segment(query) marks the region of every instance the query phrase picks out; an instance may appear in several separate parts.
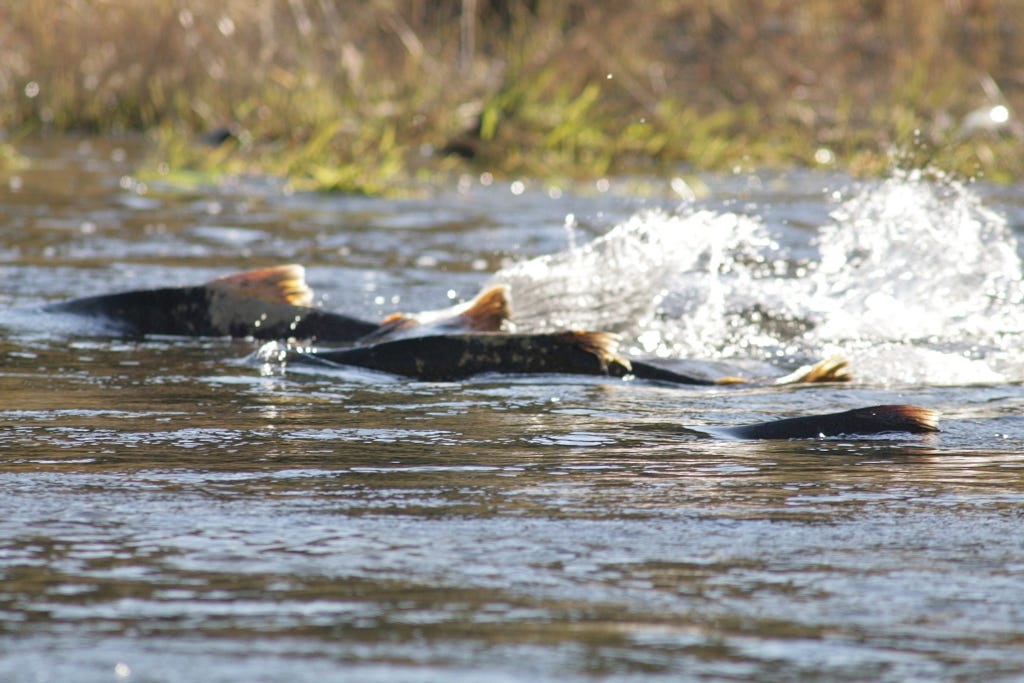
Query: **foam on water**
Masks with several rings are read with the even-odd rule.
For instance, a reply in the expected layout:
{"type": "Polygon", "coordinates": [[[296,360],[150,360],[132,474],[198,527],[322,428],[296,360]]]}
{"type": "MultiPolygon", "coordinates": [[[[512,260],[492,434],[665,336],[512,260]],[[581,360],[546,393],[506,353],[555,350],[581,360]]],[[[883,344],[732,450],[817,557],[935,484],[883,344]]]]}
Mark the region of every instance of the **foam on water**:
{"type": "Polygon", "coordinates": [[[914,172],[853,188],[809,241],[793,231],[777,235],[755,216],[689,207],[672,214],[655,210],[638,214],[587,245],[516,264],[496,274],[494,280],[510,284],[518,329],[537,330],[571,327],[618,331],[631,354],[707,358],[753,358],[789,362],[836,353],[849,355],[859,378],[879,384],[958,384],[1024,379],[1024,356],[1018,351],[1024,322],[1020,309],[1024,294],[1017,240],[1002,216],[986,207],[968,185],[946,180],[929,180],[914,172]]]}
{"type": "Polygon", "coordinates": [[[975,195],[960,184],[933,185],[914,176],[886,181],[880,188],[850,198],[833,213],[834,222],[822,228],[819,240],[820,261],[811,278],[815,300],[828,314],[818,332],[821,338],[853,338],[900,340],[935,337],[946,342],[969,337],[985,342],[992,332],[1020,327],[1016,307],[1020,302],[1021,267],[1015,239],[1002,217],[983,206],[975,195]]]}
{"type": "MultiPolygon", "coordinates": [[[[677,298],[686,289],[693,290],[686,299],[721,305],[722,284],[716,275],[730,271],[743,252],[754,254],[774,246],[758,223],[739,215],[699,211],[676,215],[658,211],[641,212],[588,244],[515,264],[498,272],[492,281],[508,284],[514,295],[514,321],[519,331],[542,331],[573,327],[621,332],[626,335],[649,328],[662,311],[667,297],[677,298]]],[[[711,315],[709,310],[694,310],[695,315],[711,315]]]]}

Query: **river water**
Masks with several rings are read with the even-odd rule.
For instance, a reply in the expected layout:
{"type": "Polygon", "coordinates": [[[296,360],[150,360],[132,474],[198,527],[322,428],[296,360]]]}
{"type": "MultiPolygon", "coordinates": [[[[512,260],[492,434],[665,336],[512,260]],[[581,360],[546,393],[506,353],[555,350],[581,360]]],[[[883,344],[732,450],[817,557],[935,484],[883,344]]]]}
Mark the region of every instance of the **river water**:
{"type": "Polygon", "coordinates": [[[1020,236],[1024,221],[1024,190],[901,174],[873,182],[808,171],[667,180],[617,180],[572,189],[467,177],[421,198],[400,200],[296,193],[266,179],[238,178],[214,187],[182,187],[135,175],[141,152],[136,142],[63,140],[19,144],[29,164],[0,174],[0,678],[14,683],[118,681],[858,681],[1021,680],[1024,676],[1024,367],[1020,236]],[[418,382],[365,371],[268,366],[253,355],[259,344],[227,339],[110,339],[84,321],[40,314],[38,305],[70,296],[201,282],[237,269],[300,262],[325,307],[362,317],[444,306],[496,280],[510,283],[518,330],[579,326],[615,330],[630,354],[690,359],[695,367],[767,375],[837,352],[851,358],[854,383],[814,387],[684,389],[614,379],[486,376],[455,383],[418,382]],[[913,403],[941,411],[941,434],[755,443],[717,440],[701,429],[878,403],[913,403]]]}

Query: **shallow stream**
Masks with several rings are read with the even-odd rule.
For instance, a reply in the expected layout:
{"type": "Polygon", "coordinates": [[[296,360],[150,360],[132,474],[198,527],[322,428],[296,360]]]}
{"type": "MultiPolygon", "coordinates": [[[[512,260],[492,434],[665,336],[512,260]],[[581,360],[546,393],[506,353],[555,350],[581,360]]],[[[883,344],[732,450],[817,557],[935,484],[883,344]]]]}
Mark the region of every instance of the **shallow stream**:
{"type": "Polygon", "coordinates": [[[30,165],[0,174],[0,672],[10,683],[120,681],[577,681],[600,680],[1007,681],[1024,679],[1024,287],[1021,267],[1024,189],[928,179],[911,172],[872,182],[815,172],[656,180],[616,180],[571,189],[468,177],[425,198],[401,200],[294,193],[274,182],[245,178],[192,190],[137,177],[140,148],[133,142],[59,140],[22,146],[30,165]],[[455,383],[418,382],[360,370],[271,367],[254,358],[257,343],[228,339],[110,338],[84,321],[39,313],[41,303],[92,293],[198,283],[234,270],[301,262],[324,307],[370,319],[398,310],[437,309],[498,281],[510,283],[518,330],[585,327],[617,331],[630,355],[688,359],[698,369],[770,375],[837,352],[850,358],[855,381],[847,385],[692,389],[599,378],[486,376],[455,383]],[[715,440],[702,429],[882,403],[912,403],[941,411],[941,434],[756,443],[715,440]]]}

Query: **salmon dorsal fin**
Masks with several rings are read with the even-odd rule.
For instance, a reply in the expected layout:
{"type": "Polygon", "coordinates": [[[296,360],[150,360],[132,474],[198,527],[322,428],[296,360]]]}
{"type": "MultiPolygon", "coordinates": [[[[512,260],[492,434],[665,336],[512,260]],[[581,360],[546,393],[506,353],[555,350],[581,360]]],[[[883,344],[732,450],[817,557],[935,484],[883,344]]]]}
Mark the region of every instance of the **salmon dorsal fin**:
{"type": "Polygon", "coordinates": [[[881,434],[905,432],[915,434],[939,432],[938,414],[935,410],[911,405],[877,405],[837,413],[817,414],[786,418],[753,424],[714,428],[709,433],[744,439],[812,439],[844,436],[852,438],[881,434]]]}
{"type": "Polygon", "coordinates": [[[882,405],[848,411],[849,414],[861,420],[875,424],[880,431],[904,431],[914,433],[921,433],[938,432],[939,413],[932,409],[912,405],[899,404],[895,405],[882,405]]]}
{"type": "Polygon", "coordinates": [[[305,270],[303,266],[295,264],[288,264],[251,270],[232,274],[214,279],[207,284],[221,289],[236,296],[260,299],[269,303],[287,304],[295,306],[310,307],[313,302],[313,291],[305,281],[305,270]]]}
{"type": "Polygon", "coordinates": [[[469,301],[447,309],[414,313],[391,313],[380,322],[380,329],[374,336],[380,336],[410,329],[419,326],[429,326],[437,331],[452,330],[471,332],[497,332],[502,330],[510,315],[510,303],[507,285],[496,285],[485,290],[469,301]]]}
{"type": "Polygon", "coordinates": [[[491,332],[500,331],[506,321],[510,319],[511,311],[508,286],[504,285],[496,285],[485,290],[472,300],[464,311],[458,316],[466,320],[464,329],[481,332],[491,332]]]}
{"type": "Polygon", "coordinates": [[[385,317],[380,323],[381,331],[375,334],[382,334],[385,332],[390,332],[407,329],[420,323],[412,316],[399,312],[395,312],[385,317]]]}
{"type": "Polygon", "coordinates": [[[588,331],[571,331],[562,334],[567,335],[575,346],[586,352],[595,356],[599,361],[602,367],[614,376],[624,376],[631,373],[632,368],[628,360],[618,355],[618,347],[619,337],[615,333],[588,331]]]}
{"type": "Polygon", "coordinates": [[[777,385],[803,383],[834,382],[846,382],[851,380],[851,375],[849,369],[849,362],[846,358],[836,355],[809,366],[804,366],[785,376],[776,379],[773,383],[777,385]]]}

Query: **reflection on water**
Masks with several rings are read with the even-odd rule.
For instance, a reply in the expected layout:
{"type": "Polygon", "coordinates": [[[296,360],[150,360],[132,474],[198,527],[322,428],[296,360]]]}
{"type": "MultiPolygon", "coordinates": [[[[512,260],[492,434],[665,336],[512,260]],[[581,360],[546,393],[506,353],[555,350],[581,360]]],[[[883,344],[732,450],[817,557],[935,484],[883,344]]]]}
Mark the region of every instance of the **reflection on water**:
{"type": "MultiPolygon", "coordinates": [[[[93,142],[87,147],[38,149],[39,161],[3,184],[0,297],[5,334],[0,350],[0,681],[237,681],[720,680],[1010,680],[1024,675],[1021,524],[1024,520],[1024,396],[1016,383],[904,386],[887,376],[845,387],[680,389],[588,377],[483,377],[461,383],[424,383],[351,370],[262,372],[247,341],[174,339],[112,340],[30,310],[44,300],[117,288],[189,283],[249,265],[295,260],[309,264],[312,283],[337,309],[371,318],[399,302],[420,309],[472,294],[504,260],[565,252],[565,214],[576,215],[579,244],[636,215],[641,202],[622,194],[512,194],[495,187],[407,202],[287,194],[255,181],[191,194],[152,184],[144,193],[130,177],[133,154],[93,142]],[[935,436],[769,443],[716,442],[701,427],[878,403],[912,402],[940,409],[944,432],[935,436]]],[[[706,208],[718,221],[810,236],[834,219],[835,203],[820,191],[836,178],[793,176],[753,195],[745,179],[713,179],[706,208]]],[[[973,359],[1013,368],[1012,345],[992,336],[973,359]]],[[[1020,197],[994,195],[993,205],[969,211],[1012,216],[1020,197]]],[[[655,345],[686,337],[654,312],[655,345]]],[[[718,305],[729,305],[745,280],[724,278],[718,305]]],[[[943,354],[941,346],[889,340],[900,348],[943,354]]],[[[809,256],[791,233],[784,248],[809,256]]],[[[666,291],[659,301],[674,305],[679,291],[666,291]]],[[[764,349],[780,342],[763,328],[764,349]]]]}

